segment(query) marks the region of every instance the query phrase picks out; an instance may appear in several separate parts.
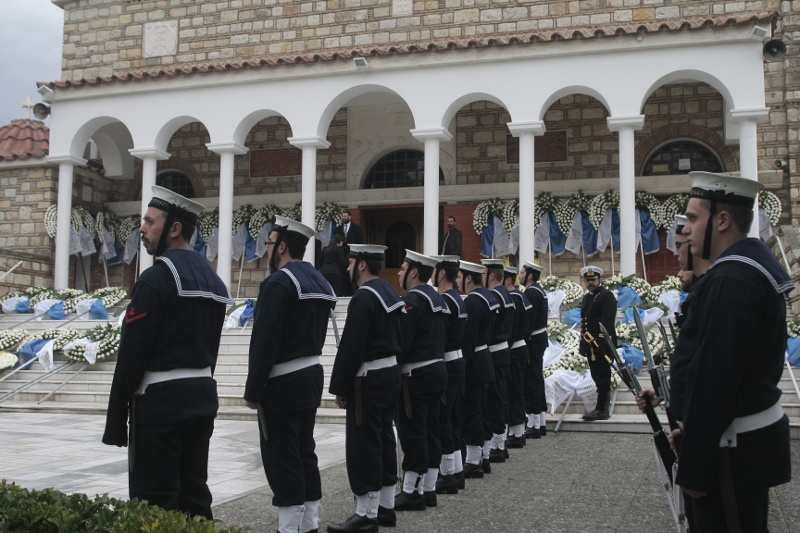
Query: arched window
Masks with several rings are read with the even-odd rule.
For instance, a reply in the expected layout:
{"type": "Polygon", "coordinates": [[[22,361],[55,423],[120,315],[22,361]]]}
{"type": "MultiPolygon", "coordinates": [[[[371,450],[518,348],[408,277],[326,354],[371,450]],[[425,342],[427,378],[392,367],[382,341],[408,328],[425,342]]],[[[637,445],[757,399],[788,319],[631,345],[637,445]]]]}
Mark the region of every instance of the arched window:
{"type": "Polygon", "coordinates": [[[646,162],[642,171],[642,176],[657,175],[668,175],[683,174],[694,171],[722,172],[723,167],[719,157],[709,148],[699,143],[688,140],[681,140],[667,143],[661,146],[651,153],[646,162]]]}
{"type": "MultiPolygon", "coordinates": [[[[381,158],[372,168],[367,175],[364,187],[366,189],[410,187],[421,187],[424,183],[424,152],[417,150],[398,150],[381,158]]],[[[439,183],[444,184],[444,174],[439,168],[439,183]]]]}
{"type": "Polygon", "coordinates": [[[388,247],[385,254],[385,264],[386,268],[400,268],[404,259],[406,249],[416,250],[416,235],[413,226],[406,222],[396,222],[389,227],[386,231],[384,244],[388,247]]]}
{"type": "Polygon", "coordinates": [[[173,191],[187,198],[195,198],[195,192],[192,184],[189,178],[184,174],[178,171],[173,170],[169,170],[161,173],[157,176],[156,181],[157,185],[173,191]]]}

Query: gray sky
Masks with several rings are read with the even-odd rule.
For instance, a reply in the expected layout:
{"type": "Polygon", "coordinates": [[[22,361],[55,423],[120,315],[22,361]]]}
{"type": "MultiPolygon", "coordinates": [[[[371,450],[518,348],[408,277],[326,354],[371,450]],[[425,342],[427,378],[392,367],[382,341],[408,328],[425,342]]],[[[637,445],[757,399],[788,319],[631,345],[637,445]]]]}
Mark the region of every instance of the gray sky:
{"type": "Polygon", "coordinates": [[[27,95],[35,103],[41,102],[41,98],[36,91],[36,81],[56,81],[60,79],[60,75],[63,29],[63,10],[48,0],[0,0],[0,126],[7,125],[11,120],[26,118],[26,110],[21,107],[27,95]]]}

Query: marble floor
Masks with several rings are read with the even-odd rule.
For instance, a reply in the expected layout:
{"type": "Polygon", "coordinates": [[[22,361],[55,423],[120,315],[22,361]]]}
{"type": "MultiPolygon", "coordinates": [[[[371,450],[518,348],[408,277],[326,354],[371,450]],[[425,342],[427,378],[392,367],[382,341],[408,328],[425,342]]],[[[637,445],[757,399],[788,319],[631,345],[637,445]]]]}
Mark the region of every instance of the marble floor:
{"type": "MultiPolygon", "coordinates": [[[[105,420],[104,416],[43,413],[0,412],[0,477],[29,489],[53,488],[66,493],[80,492],[92,496],[105,493],[112,497],[127,499],[127,449],[104,445],[101,441],[105,420]]],[[[210,446],[209,475],[208,482],[216,505],[231,501],[267,486],[259,452],[257,424],[252,421],[217,420],[210,446]]],[[[343,462],[345,457],[344,442],[345,426],[336,424],[317,424],[315,433],[320,469],[343,462]]]]}

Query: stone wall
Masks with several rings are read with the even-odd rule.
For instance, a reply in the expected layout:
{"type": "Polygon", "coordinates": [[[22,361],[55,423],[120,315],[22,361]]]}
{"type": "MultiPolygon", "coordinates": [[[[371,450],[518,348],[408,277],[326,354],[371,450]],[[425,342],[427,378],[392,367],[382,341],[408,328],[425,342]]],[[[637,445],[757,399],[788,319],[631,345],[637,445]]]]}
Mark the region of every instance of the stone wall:
{"type": "Polygon", "coordinates": [[[467,38],[473,36],[612,24],[630,24],[683,17],[763,12],[780,9],[781,3],[774,0],[756,0],[729,2],[650,0],[596,0],[566,1],[448,0],[425,1],[377,0],[208,0],[65,0],[64,79],[71,80],[157,69],[161,66],[174,67],[253,60],[315,53],[330,54],[339,49],[370,48],[410,42],[467,38]]]}

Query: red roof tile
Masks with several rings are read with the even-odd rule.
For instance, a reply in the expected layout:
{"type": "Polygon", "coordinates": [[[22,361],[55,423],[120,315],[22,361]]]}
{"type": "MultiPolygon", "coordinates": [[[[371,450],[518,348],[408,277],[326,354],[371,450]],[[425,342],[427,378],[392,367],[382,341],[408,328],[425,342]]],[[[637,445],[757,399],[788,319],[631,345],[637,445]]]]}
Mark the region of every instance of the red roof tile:
{"type": "Polygon", "coordinates": [[[595,38],[608,38],[616,36],[671,31],[675,32],[716,27],[753,25],[759,22],[771,22],[774,29],[779,15],[775,12],[762,12],[733,15],[700,16],[674,19],[561,28],[544,29],[520,33],[510,33],[476,36],[459,39],[423,41],[400,43],[389,46],[364,47],[326,52],[313,51],[305,54],[286,56],[278,56],[234,63],[212,64],[201,64],[173,69],[134,71],[120,75],[70,81],[38,82],[38,86],[46,85],[52,88],[63,88],[159,78],[166,78],[193,74],[338,60],[364,57],[436,52],[460,49],[516,45],[534,45],[541,42],[595,38]]]}
{"type": "Polygon", "coordinates": [[[42,121],[27,119],[14,120],[9,124],[0,128],[0,160],[7,160],[37,158],[45,158],[49,152],[49,129],[42,121]]]}

